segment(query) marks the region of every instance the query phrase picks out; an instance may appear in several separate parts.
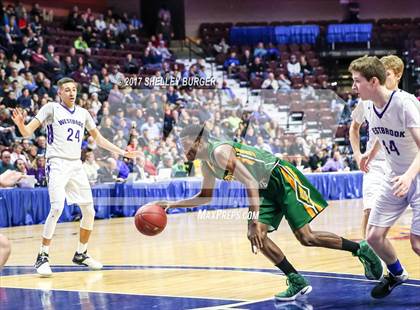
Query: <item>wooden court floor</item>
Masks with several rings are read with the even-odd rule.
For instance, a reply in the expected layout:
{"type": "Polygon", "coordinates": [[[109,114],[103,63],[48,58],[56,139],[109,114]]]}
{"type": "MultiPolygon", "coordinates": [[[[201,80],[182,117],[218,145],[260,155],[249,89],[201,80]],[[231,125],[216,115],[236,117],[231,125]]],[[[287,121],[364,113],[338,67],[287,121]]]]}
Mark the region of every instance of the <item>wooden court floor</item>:
{"type": "MultiPolygon", "coordinates": [[[[125,302],[137,296],[144,296],[145,305],[156,305],[161,309],[205,308],[209,306],[233,309],[233,303],[248,305],[250,310],[259,302],[270,300],[273,295],[286,287],[284,278],[262,254],[253,255],[246,234],[245,209],[231,209],[215,215],[216,210],[206,214],[196,212],[169,215],[167,228],[159,235],[152,237],[143,236],[136,231],[132,218],[123,218],[96,221],[89,247],[89,254],[106,265],[103,271],[88,271],[72,265],[71,261],[77,245],[79,223],[58,223],[50,253],[50,261],[54,274],[52,278],[39,278],[32,267],[39,247],[42,225],[26,226],[0,229],[12,242],[12,254],[0,278],[0,305],[9,306],[12,299],[36,292],[40,293],[32,298],[36,301],[39,296],[41,308],[45,292],[79,294],[72,297],[81,302],[80,294],[123,294],[125,302]],[[173,307],[172,298],[185,298],[177,304],[185,306],[173,307]],[[210,303],[194,303],[200,300],[210,300],[210,303]],[[195,302],[186,304],[181,302],[190,299],[195,302]]],[[[314,285],[314,292],[307,298],[310,302],[313,295],[317,297],[315,287],[328,285],[320,280],[348,281],[344,283],[330,282],[334,290],[341,285],[347,289],[353,289],[363,295],[363,302],[370,302],[369,289],[362,285],[371,285],[370,281],[362,280],[363,269],[357,258],[347,252],[316,248],[303,247],[294,237],[285,219],[278,230],[269,235],[277,243],[297,269],[308,275],[308,280],[314,285]]],[[[360,226],[362,211],[361,200],[334,201],[333,203],[311,223],[312,229],[330,231],[347,238],[355,240],[361,240],[360,226]]],[[[411,279],[420,279],[420,258],[410,249],[409,230],[412,214],[408,209],[389,235],[401,261],[407,269],[411,279]]],[[[412,298],[411,304],[420,293],[420,281],[415,280],[407,287],[412,291],[405,297],[403,286],[399,293],[402,301],[412,298]]],[[[313,300],[313,304],[321,305],[326,299],[313,300]]],[[[265,309],[262,303],[257,309],[265,309]]],[[[266,309],[271,309],[271,300],[266,309]]],[[[334,294],[328,298],[334,301],[334,294]]],[[[145,309],[150,306],[139,307],[145,309]]]]}

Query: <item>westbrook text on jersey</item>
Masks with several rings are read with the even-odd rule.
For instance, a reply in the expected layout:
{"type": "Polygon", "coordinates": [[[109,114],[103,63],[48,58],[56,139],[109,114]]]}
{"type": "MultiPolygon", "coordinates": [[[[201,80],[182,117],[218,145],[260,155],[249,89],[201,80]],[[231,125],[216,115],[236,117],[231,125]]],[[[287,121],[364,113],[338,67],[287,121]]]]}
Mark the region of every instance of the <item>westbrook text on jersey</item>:
{"type": "Polygon", "coordinates": [[[382,127],[373,127],[372,130],[373,133],[378,135],[381,134],[390,135],[396,137],[405,138],[405,131],[399,131],[386,128],[382,127]]]}
{"type": "Polygon", "coordinates": [[[61,119],[63,120],[58,120],[58,122],[60,125],[69,124],[75,124],[81,127],[82,128],[84,128],[84,124],[80,121],[73,119],[61,119]]]}

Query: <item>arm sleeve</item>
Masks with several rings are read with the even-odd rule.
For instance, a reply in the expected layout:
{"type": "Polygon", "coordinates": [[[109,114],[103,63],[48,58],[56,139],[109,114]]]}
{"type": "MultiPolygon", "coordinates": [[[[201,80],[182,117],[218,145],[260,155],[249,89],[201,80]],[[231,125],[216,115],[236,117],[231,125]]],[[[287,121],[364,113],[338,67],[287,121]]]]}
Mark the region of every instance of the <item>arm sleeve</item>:
{"type": "Polygon", "coordinates": [[[365,120],[365,116],[364,103],[361,101],[360,100],[356,107],[353,111],[351,115],[351,118],[356,122],[360,124],[362,124],[365,120]]]}
{"type": "Polygon", "coordinates": [[[45,105],[40,109],[35,117],[35,118],[39,120],[41,124],[53,115],[53,103],[48,103],[45,105]]]}
{"type": "Polygon", "coordinates": [[[413,96],[412,98],[411,96],[407,99],[407,103],[404,106],[404,116],[405,124],[404,124],[406,128],[413,128],[420,127],[420,104],[418,100],[413,96]]]}

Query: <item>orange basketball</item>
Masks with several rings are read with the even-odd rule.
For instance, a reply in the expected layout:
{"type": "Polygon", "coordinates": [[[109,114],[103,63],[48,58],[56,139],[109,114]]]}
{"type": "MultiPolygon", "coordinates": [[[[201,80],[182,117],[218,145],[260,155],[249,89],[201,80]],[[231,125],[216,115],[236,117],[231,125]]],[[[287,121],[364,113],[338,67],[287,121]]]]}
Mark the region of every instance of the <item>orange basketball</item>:
{"type": "Polygon", "coordinates": [[[153,236],[158,234],[163,231],[166,226],[167,222],[167,217],[166,213],[164,209],[158,205],[145,205],[137,210],[135,217],[135,224],[138,231],[145,235],[149,236],[153,236]]]}

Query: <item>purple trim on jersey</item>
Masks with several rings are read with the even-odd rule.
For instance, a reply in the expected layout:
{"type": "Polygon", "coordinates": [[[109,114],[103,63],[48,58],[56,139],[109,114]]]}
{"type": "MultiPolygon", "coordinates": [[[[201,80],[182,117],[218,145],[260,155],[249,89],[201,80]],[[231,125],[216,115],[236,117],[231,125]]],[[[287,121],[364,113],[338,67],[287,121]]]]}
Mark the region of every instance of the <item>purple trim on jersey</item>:
{"type": "Polygon", "coordinates": [[[72,114],[75,112],[76,108],[76,107],[75,105],[73,110],[70,110],[67,106],[62,104],[63,103],[59,103],[60,105],[61,106],[66,109],[66,110],[72,114]]]}
{"type": "Polygon", "coordinates": [[[374,103],[373,105],[373,109],[376,114],[379,118],[382,118],[383,116],[390,104],[394,94],[396,93],[395,89],[392,93],[388,102],[385,106],[382,112],[378,112],[376,109],[374,103]]]}
{"type": "Polygon", "coordinates": [[[52,124],[48,125],[47,126],[47,142],[48,144],[52,144],[54,140],[53,128],[52,124]]]}
{"type": "Polygon", "coordinates": [[[46,164],[45,169],[47,184],[49,181],[49,177],[51,169],[50,164],[51,166],[50,160],[48,157],[46,164]]]}

